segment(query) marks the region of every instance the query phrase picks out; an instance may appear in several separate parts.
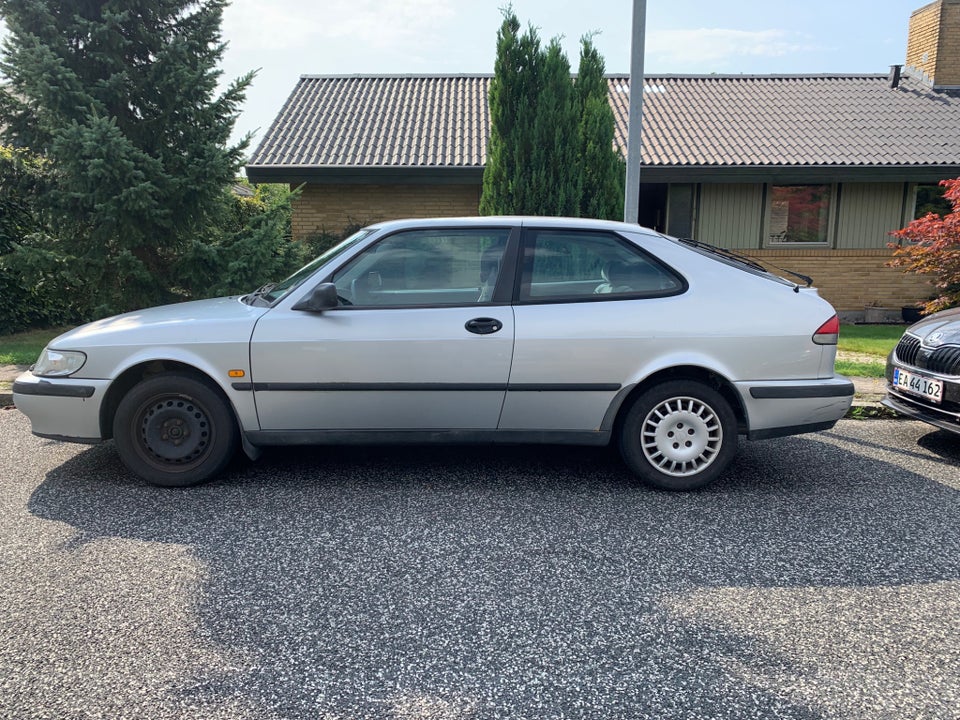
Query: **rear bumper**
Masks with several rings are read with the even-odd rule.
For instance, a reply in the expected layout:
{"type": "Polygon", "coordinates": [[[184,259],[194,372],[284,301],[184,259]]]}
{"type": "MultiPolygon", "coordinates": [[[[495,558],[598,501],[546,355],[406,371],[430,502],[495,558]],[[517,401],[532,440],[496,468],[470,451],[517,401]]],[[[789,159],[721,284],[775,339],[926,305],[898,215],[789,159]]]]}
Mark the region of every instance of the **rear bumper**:
{"type": "Polygon", "coordinates": [[[17,377],[12,387],[14,403],[18,409],[30,419],[33,433],[41,437],[75,442],[92,443],[102,439],[100,424],[100,407],[109,384],[108,380],[62,378],[39,378],[28,372],[17,377]]]}
{"type": "Polygon", "coordinates": [[[762,439],[822,430],[830,428],[848,412],[854,398],[854,384],[844,377],[835,376],[827,379],[780,381],[746,382],[734,383],[741,397],[747,420],[747,434],[750,439],[762,439]]]}

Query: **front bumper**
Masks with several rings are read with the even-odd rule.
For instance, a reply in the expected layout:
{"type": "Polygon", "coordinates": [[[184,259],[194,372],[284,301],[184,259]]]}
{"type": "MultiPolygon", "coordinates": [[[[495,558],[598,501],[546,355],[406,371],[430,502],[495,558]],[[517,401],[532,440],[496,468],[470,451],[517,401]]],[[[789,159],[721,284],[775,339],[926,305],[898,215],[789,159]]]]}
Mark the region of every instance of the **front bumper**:
{"type": "Polygon", "coordinates": [[[915,419],[956,434],[960,434],[960,414],[940,409],[934,409],[927,405],[911,398],[894,392],[888,387],[888,394],[881,400],[881,404],[901,415],[915,419]]]}
{"type": "Polygon", "coordinates": [[[30,419],[33,433],[38,436],[74,442],[93,443],[102,440],[100,421],[100,408],[109,384],[108,380],[64,378],[39,378],[28,372],[18,376],[12,387],[14,403],[18,409],[30,419]]]}
{"type": "Polygon", "coordinates": [[[735,385],[741,397],[747,420],[747,434],[750,439],[762,439],[828,429],[846,414],[852,403],[854,395],[854,384],[842,375],[824,379],[751,382],[739,382],[735,385]]]}

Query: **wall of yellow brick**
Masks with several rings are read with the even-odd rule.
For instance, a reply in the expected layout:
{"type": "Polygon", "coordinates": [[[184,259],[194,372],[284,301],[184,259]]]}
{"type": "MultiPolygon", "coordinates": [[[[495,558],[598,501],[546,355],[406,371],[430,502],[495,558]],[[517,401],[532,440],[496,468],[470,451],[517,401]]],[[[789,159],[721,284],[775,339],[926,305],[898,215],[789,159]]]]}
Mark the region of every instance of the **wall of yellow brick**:
{"type": "Polygon", "coordinates": [[[906,65],[913,67],[932,77],[936,64],[939,22],[941,7],[940,0],[915,10],[911,15],[909,23],[906,59],[906,65]]]}
{"type": "Polygon", "coordinates": [[[943,0],[943,11],[941,17],[941,23],[936,74],[933,81],[936,86],[944,86],[955,87],[960,86],[960,0],[943,0]]]}
{"type": "Polygon", "coordinates": [[[960,86],[960,0],[938,0],[916,10],[911,16],[909,25],[906,64],[920,70],[933,79],[935,86],[960,86]]]}
{"type": "MultiPolygon", "coordinates": [[[[898,269],[885,266],[892,256],[892,250],[765,249],[761,250],[737,250],[740,253],[774,265],[810,276],[822,297],[829,301],[838,311],[848,313],[862,312],[867,305],[895,308],[913,304],[930,296],[933,292],[928,280],[916,274],[908,274],[898,269]]],[[[784,273],[784,277],[794,279],[784,273]]]]}
{"type": "Polygon", "coordinates": [[[293,204],[293,237],[299,239],[321,233],[341,234],[346,227],[385,220],[404,218],[473,216],[478,212],[481,189],[480,184],[470,185],[318,185],[305,185],[300,196],[293,204]]]}

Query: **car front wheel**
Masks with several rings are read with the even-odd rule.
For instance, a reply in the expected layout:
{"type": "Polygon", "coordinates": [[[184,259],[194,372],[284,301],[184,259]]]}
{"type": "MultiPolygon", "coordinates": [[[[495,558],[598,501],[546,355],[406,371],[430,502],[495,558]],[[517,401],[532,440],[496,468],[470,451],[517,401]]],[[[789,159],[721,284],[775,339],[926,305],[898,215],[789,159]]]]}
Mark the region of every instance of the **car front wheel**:
{"type": "Polygon", "coordinates": [[[647,390],[636,399],[628,411],[621,428],[620,449],[625,462],[642,481],[654,487],[670,490],[692,490],[704,487],[712,482],[727,468],[737,450],[737,422],[731,407],[719,392],[699,382],[677,380],[662,383],[647,390]]]}
{"type": "Polygon", "coordinates": [[[115,442],[121,459],[136,474],[152,484],[167,487],[184,487],[204,482],[219,473],[234,455],[237,444],[237,427],[231,410],[218,392],[198,379],[177,373],[166,373],[144,380],[129,391],[119,404],[113,424],[115,442]]]}

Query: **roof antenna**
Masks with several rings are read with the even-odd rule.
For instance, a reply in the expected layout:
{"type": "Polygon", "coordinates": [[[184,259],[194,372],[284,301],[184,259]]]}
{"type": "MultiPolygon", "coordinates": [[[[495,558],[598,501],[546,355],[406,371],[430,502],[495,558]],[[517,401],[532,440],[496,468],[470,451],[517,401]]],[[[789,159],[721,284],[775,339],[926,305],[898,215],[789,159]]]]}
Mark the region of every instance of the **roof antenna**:
{"type": "Polygon", "coordinates": [[[894,89],[898,88],[901,80],[902,65],[896,64],[898,65],[891,65],[889,76],[890,88],[894,89]]]}

